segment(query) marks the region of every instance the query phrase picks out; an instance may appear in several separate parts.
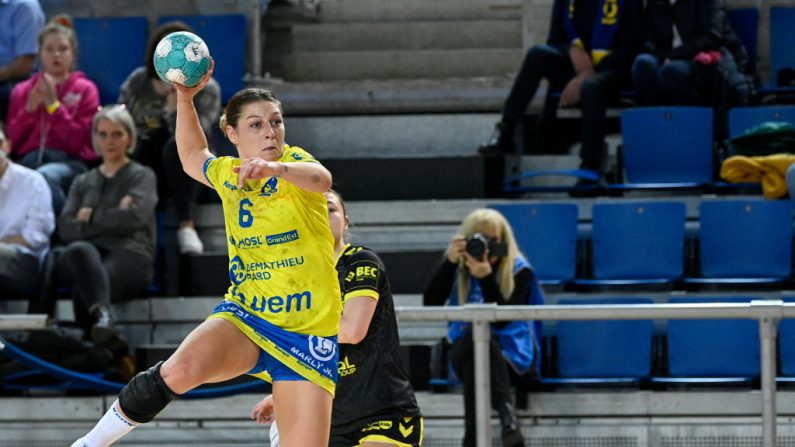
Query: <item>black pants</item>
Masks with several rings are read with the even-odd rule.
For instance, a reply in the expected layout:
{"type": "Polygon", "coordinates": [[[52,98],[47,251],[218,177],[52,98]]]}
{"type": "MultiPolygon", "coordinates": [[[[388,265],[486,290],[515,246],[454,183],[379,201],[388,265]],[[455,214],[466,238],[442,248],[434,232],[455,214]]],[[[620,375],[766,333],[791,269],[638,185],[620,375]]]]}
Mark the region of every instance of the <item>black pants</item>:
{"type": "MultiPolygon", "coordinates": [[[[560,49],[546,45],[538,45],[529,49],[507,99],[504,104],[502,117],[503,121],[516,123],[521,120],[529,104],[535,95],[541,80],[545,78],[549,83],[550,91],[561,91],[576,74],[569,56],[560,49]]],[[[580,93],[581,99],[580,106],[582,111],[581,128],[581,156],[583,168],[602,171],[604,159],[604,133],[607,104],[617,98],[622,85],[628,83],[629,74],[616,71],[602,71],[595,74],[582,83],[580,93]]],[[[558,103],[557,98],[548,98],[544,110],[545,119],[554,116],[558,103]]]]}
{"type": "MultiPolygon", "coordinates": [[[[474,346],[471,332],[468,332],[451,344],[450,359],[455,372],[463,383],[464,387],[465,419],[465,432],[464,443],[465,447],[475,446],[476,438],[475,413],[474,346]]],[[[508,365],[502,355],[499,343],[494,338],[490,339],[489,353],[491,394],[491,403],[493,410],[504,408],[506,404],[513,406],[511,392],[508,365]]]]}
{"type": "MultiPolygon", "coordinates": [[[[152,260],[145,255],[127,250],[103,250],[86,241],[76,241],[55,251],[54,265],[51,265],[54,284],[71,288],[75,317],[79,325],[87,329],[94,323],[90,312],[99,306],[108,306],[113,302],[119,302],[133,298],[143,293],[152,280],[153,273],[152,260]]],[[[54,311],[55,299],[51,293],[43,293],[30,306],[30,313],[45,313],[52,315],[54,311]]]]}
{"type": "Polygon", "coordinates": [[[199,184],[184,172],[178,153],[174,137],[168,133],[167,129],[163,128],[149,133],[146,138],[139,138],[137,150],[134,159],[153,169],[158,179],[158,195],[160,199],[158,209],[163,210],[169,198],[173,198],[179,220],[193,220],[193,208],[196,202],[199,189],[199,184]]]}

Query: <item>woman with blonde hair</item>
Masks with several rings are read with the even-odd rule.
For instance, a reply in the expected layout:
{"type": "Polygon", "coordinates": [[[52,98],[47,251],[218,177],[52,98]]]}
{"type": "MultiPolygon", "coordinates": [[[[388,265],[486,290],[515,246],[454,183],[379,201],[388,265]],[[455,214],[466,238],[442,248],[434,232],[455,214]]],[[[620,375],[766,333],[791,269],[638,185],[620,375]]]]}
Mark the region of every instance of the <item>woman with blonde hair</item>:
{"type": "MultiPolygon", "coordinates": [[[[86,334],[96,345],[110,349],[121,360],[128,352],[127,343],[120,337],[115,328],[111,304],[140,296],[152,281],[155,239],[155,223],[154,208],[157,201],[156,180],[152,170],[130,159],[135,143],[135,127],[129,112],[122,106],[107,106],[94,116],[91,134],[95,150],[102,160],[99,166],[77,177],[72,184],[64,207],[57,219],[58,234],[65,245],[54,250],[47,262],[47,270],[52,269],[52,282],[44,285],[48,289],[56,285],[67,286],[71,291],[76,320],[85,330],[86,334]]],[[[46,292],[30,303],[31,313],[53,313],[55,302],[54,295],[46,292]]]]}
{"type": "MultiPolygon", "coordinates": [[[[519,251],[511,228],[505,217],[496,210],[483,208],[472,211],[464,220],[446,250],[445,258],[426,288],[423,298],[424,305],[452,305],[494,303],[498,305],[514,305],[543,304],[543,297],[531,266],[519,251]]],[[[501,421],[503,446],[523,446],[524,442],[510,393],[509,365],[518,375],[537,369],[539,356],[534,325],[526,321],[510,321],[491,324],[492,336],[490,340],[491,402],[501,421]]],[[[449,322],[448,338],[451,344],[450,358],[455,372],[464,384],[465,414],[465,431],[464,446],[475,446],[475,425],[474,352],[470,322],[449,322]]]]}

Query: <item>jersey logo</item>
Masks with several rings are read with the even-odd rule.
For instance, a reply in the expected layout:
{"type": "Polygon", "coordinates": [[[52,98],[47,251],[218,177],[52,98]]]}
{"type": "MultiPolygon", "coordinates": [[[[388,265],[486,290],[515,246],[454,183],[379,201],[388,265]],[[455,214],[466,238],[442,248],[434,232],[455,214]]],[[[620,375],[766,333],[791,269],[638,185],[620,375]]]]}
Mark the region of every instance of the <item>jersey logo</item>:
{"type": "Polygon", "coordinates": [[[338,374],[341,376],[353,375],[356,371],[356,365],[349,362],[347,355],[342,361],[338,362],[338,374]]]}
{"type": "Polygon", "coordinates": [[[240,285],[245,281],[246,275],[245,268],[241,259],[239,256],[235,256],[230,262],[229,273],[230,280],[236,285],[240,285]]]}
{"type": "Polygon", "coordinates": [[[297,230],[292,230],[287,232],[271,235],[266,235],[266,242],[268,246],[274,245],[281,244],[293,241],[299,239],[297,230]]]}
{"type": "Polygon", "coordinates": [[[291,156],[296,160],[303,160],[303,157],[298,153],[292,153],[291,156]]]}
{"type": "Polygon", "coordinates": [[[348,249],[348,250],[344,252],[344,255],[349,256],[363,249],[360,247],[353,246],[348,249]]]}
{"type": "Polygon", "coordinates": [[[260,190],[259,196],[264,196],[268,197],[278,192],[278,177],[270,177],[265,183],[260,190]]]}
{"type": "Polygon", "coordinates": [[[361,281],[367,279],[377,279],[378,274],[378,270],[376,267],[368,266],[360,266],[362,267],[357,267],[355,273],[357,281],[361,281]]]}
{"type": "Polygon", "coordinates": [[[308,338],[309,350],[312,356],[321,361],[328,361],[333,357],[336,351],[336,346],[333,341],[320,336],[310,335],[308,338]]]}
{"type": "Polygon", "coordinates": [[[404,426],[403,423],[399,423],[399,427],[398,427],[401,434],[404,438],[406,438],[412,434],[414,429],[413,425],[404,426]]]}
{"type": "Polygon", "coordinates": [[[362,429],[363,432],[377,430],[387,430],[391,429],[392,425],[392,421],[386,420],[384,421],[378,421],[370,423],[366,427],[362,429]]]}

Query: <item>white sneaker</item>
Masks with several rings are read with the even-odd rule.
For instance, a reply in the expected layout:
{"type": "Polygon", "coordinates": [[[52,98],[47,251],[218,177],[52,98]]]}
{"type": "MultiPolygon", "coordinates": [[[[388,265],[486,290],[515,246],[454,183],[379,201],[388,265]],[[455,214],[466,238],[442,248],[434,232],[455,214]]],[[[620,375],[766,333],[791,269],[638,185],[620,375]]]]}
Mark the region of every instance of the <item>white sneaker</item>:
{"type": "Polygon", "coordinates": [[[195,229],[191,227],[183,227],[177,231],[177,239],[181,254],[199,254],[203,252],[203,244],[195,229]]]}
{"type": "Polygon", "coordinates": [[[84,443],[83,438],[80,438],[71,445],[71,447],[87,447],[87,444],[84,443]]]}

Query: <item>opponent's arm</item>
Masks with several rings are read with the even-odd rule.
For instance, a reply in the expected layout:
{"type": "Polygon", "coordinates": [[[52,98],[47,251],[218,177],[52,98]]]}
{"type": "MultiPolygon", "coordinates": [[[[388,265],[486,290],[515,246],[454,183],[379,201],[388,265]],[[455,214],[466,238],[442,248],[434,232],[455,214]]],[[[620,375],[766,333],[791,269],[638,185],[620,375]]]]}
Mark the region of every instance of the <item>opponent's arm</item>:
{"type": "Polygon", "coordinates": [[[356,344],[360,343],[367,335],[377,304],[377,299],[373,296],[357,296],[346,300],[343,307],[343,312],[340,321],[338,340],[339,343],[356,344]]]}

